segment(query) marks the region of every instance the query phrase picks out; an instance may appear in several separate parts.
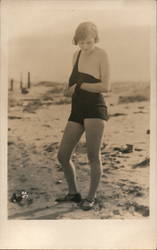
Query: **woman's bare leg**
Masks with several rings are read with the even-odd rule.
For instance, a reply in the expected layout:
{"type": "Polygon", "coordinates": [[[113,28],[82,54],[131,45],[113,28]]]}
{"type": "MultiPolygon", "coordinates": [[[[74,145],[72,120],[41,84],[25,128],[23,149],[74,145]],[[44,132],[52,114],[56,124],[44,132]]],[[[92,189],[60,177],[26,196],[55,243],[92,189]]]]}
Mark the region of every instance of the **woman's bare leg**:
{"type": "Polygon", "coordinates": [[[69,188],[69,192],[70,194],[74,194],[78,192],[77,184],[76,180],[76,176],[75,167],[70,158],[71,158],[71,155],[74,148],[75,147],[84,131],[84,127],[80,123],[69,121],[68,122],[65,129],[58,154],[58,159],[61,164],[62,164],[66,180],[69,188]]]}
{"type": "Polygon", "coordinates": [[[98,187],[100,181],[102,168],[101,155],[100,151],[101,147],[101,145],[104,133],[105,121],[101,119],[95,118],[89,118],[91,119],[86,119],[84,120],[84,124],[86,136],[87,146],[87,150],[88,158],[90,163],[91,171],[91,175],[89,192],[87,198],[87,199],[91,200],[95,197],[96,191],[98,187]]]}

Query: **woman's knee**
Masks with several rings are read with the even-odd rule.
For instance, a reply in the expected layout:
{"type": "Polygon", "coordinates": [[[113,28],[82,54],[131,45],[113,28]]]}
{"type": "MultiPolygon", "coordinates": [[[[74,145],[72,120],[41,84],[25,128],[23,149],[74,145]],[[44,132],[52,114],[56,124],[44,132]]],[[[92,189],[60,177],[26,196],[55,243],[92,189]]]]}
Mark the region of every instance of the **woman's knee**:
{"type": "Polygon", "coordinates": [[[88,160],[91,162],[99,162],[97,163],[101,162],[101,159],[99,151],[98,153],[96,152],[88,152],[88,160]]]}
{"type": "Polygon", "coordinates": [[[70,158],[66,152],[60,150],[57,155],[58,160],[61,164],[65,164],[65,163],[69,162],[70,158]]]}
{"type": "Polygon", "coordinates": [[[88,156],[89,161],[91,169],[91,171],[96,175],[100,175],[101,177],[102,173],[102,164],[101,157],[98,155],[90,155],[92,156],[88,156]]]}

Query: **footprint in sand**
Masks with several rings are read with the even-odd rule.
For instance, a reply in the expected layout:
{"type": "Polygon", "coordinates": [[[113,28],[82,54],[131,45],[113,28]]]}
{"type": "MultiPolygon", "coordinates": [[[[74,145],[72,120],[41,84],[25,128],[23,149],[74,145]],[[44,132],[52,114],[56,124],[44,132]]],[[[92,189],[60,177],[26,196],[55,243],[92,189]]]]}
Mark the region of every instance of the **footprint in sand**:
{"type": "Polygon", "coordinates": [[[140,205],[136,202],[126,202],[124,205],[126,210],[130,210],[130,208],[134,209],[134,211],[140,213],[142,216],[147,217],[149,216],[149,208],[148,206],[140,205]]]}
{"type": "Polygon", "coordinates": [[[79,165],[83,166],[88,164],[88,162],[80,162],[79,160],[79,165]]]}
{"type": "Polygon", "coordinates": [[[144,109],[144,106],[139,106],[138,109],[144,109]]]}
{"type": "Polygon", "coordinates": [[[110,173],[110,168],[103,168],[103,173],[108,173],[106,174],[110,173]]]}
{"type": "Polygon", "coordinates": [[[145,217],[149,216],[149,210],[148,206],[140,205],[137,204],[135,207],[135,211],[139,213],[143,216],[145,217]]]}
{"type": "Polygon", "coordinates": [[[144,150],[140,148],[136,148],[133,150],[138,151],[139,151],[139,152],[144,150]]]}
{"type": "Polygon", "coordinates": [[[148,167],[150,163],[150,159],[148,158],[147,158],[141,162],[136,164],[132,166],[133,169],[138,168],[148,167]]]}
{"type": "Polygon", "coordinates": [[[24,176],[21,176],[21,178],[20,176],[18,180],[23,183],[29,180],[24,176]]]}
{"type": "Polygon", "coordinates": [[[115,215],[120,215],[120,211],[118,210],[114,210],[111,212],[115,215]]]}
{"type": "Polygon", "coordinates": [[[136,197],[140,197],[144,196],[144,192],[142,192],[143,190],[143,188],[139,186],[135,185],[137,186],[130,185],[132,186],[125,185],[123,187],[122,185],[122,190],[126,193],[130,195],[134,195],[136,197]]]}
{"type": "Polygon", "coordinates": [[[13,141],[8,141],[8,146],[15,144],[15,142],[13,141]]]}

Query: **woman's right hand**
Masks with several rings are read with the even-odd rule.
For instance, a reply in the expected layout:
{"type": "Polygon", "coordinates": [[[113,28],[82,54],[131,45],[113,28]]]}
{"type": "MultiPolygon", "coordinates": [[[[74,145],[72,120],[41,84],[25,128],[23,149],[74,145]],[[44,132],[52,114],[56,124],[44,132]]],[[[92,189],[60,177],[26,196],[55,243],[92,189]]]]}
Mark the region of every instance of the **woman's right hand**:
{"type": "Polygon", "coordinates": [[[67,86],[65,88],[63,92],[64,96],[67,97],[72,97],[72,95],[73,95],[75,90],[76,84],[72,85],[71,87],[67,86]]]}

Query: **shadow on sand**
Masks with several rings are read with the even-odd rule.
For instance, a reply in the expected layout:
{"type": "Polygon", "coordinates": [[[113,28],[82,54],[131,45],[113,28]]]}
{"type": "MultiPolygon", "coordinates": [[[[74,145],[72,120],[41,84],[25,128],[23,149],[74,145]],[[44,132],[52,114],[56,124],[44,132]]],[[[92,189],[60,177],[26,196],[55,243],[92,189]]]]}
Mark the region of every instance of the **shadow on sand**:
{"type": "Polygon", "coordinates": [[[68,203],[66,207],[65,208],[65,204],[62,206],[61,204],[57,204],[52,206],[48,206],[32,210],[31,210],[24,212],[20,213],[16,213],[8,217],[8,219],[31,220],[46,220],[59,219],[57,218],[63,215],[61,214],[65,214],[73,211],[77,209],[78,208],[77,205],[69,203],[68,203]],[[45,214],[45,215],[42,214],[46,213],[45,214]],[[40,213],[41,212],[43,213],[40,213]]]}

